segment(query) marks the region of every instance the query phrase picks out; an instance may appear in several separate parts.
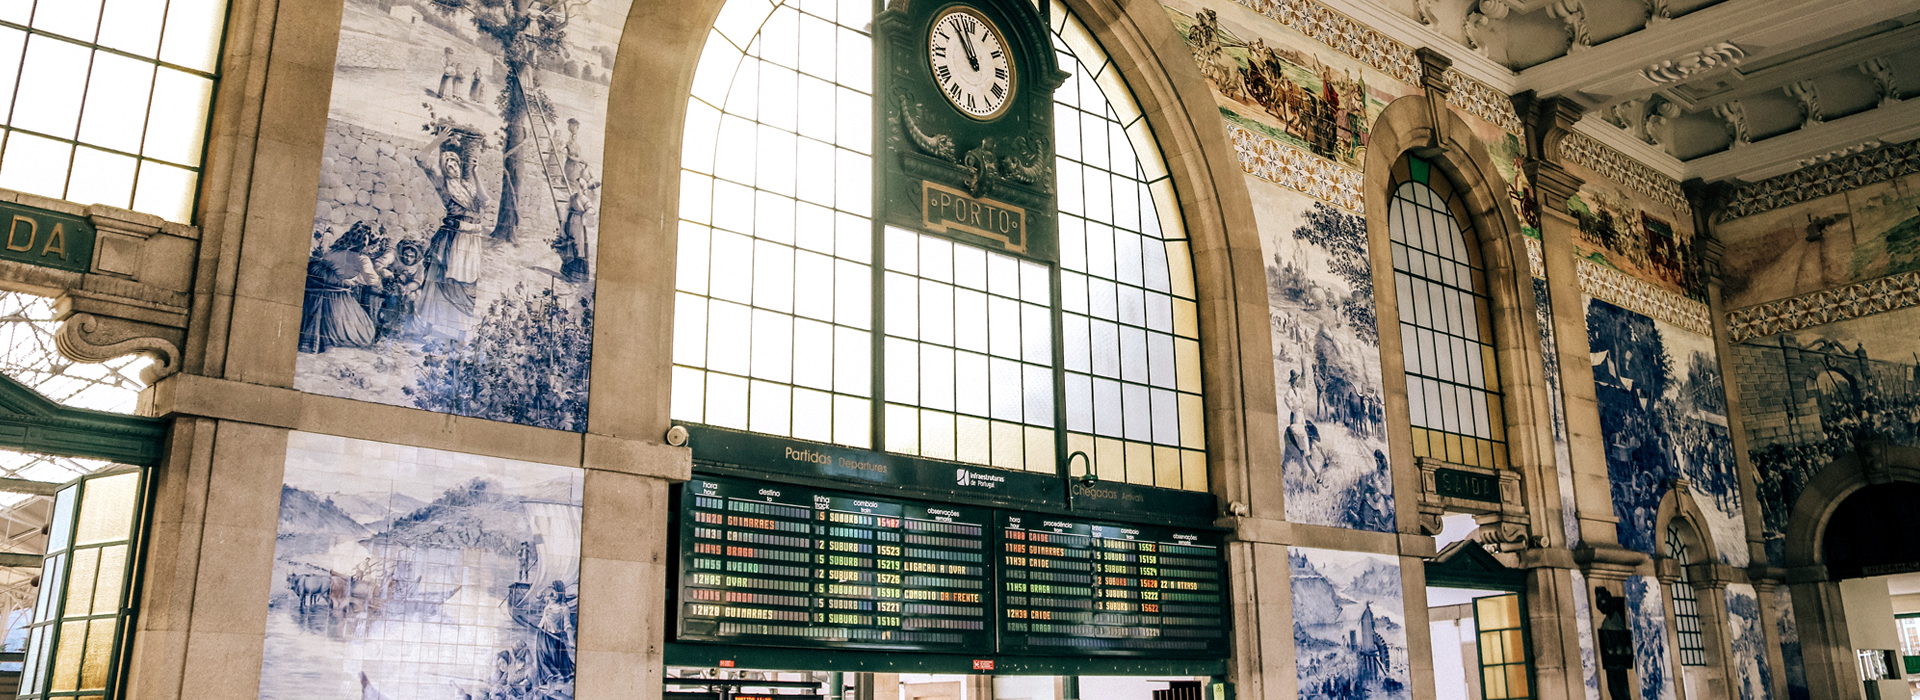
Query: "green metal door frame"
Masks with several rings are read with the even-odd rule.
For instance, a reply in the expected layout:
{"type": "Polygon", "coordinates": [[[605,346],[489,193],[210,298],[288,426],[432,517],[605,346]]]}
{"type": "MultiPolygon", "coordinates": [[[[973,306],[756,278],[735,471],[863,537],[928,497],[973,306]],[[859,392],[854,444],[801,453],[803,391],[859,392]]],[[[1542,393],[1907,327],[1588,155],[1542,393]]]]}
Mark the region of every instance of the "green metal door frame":
{"type": "MultiPolygon", "coordinates": [[[[131,650],[131,632],[135,615],[131,602],[137,600],[151,493],[149,471],[161,463],[170,421],[62,406],[9,376],[0,373],[0,449],[110,462],[129,467],[82,476],[54,490],[56,521],[63,517],[58,505],[64,498],[70,505],[64,512],[65,522],[49,523],[55,532],[66,532],[65,541],[42,558],[42,589],[29,630],[29,640],[45,631],[38,644],[31,643],[21,683],[26,697],[120,698],[124,661],[131,650]],[[135,479],[126,537],[82,544],[75,539],[90,481],[133,474],[135,479]],[[81,653],[81,647],[61,648],[62,633],[88,629],[110,620],[112,639],[102,688],[86,690],[51,691],[53,676],[68,654],[81,653]],[[70,619],[67,609],[76,552],[95,551],[95,568],[108,550],[125,547],[117,589],[118,599],[108,613],[95,614],[97,604],[70,619]]],[[[89,591],[89,602],[97,591],[89,591]]]]}
{"type": "MultiPolygon", "coordinates": [[[[1521,647],[1527,654],[1525,665],[1529,699],[1538,695],[1527,599],[1527,576],[1525,570],[1510,568],[1490,553],[1479,543],[1470,539],[1452,543],[1425,565],[1426,586],[1433,587],[1473,589],[1497,591],[1517,595],[1521,647]]],[[[1474,668],[1481,672],[1482,693],[1484,697],[1484,669],[1479,644],[1481,630],[1478,618],[1478,598],[1472,603],[1475,619],[1475,649],[1474,668]]]]}

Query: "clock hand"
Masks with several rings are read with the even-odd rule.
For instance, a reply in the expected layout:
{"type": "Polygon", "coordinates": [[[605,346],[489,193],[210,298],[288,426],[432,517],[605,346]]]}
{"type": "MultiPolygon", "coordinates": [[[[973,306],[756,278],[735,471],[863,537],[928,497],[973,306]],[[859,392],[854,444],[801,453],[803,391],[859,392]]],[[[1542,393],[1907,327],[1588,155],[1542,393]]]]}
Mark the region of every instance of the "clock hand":
{"type": "Polygon", "coordinates": [[[959,33],[962,46],[971,69],[976,72],[980,70],[979,63],[974,48],[972,47],[969,34],[963,31],[959,33]]]}

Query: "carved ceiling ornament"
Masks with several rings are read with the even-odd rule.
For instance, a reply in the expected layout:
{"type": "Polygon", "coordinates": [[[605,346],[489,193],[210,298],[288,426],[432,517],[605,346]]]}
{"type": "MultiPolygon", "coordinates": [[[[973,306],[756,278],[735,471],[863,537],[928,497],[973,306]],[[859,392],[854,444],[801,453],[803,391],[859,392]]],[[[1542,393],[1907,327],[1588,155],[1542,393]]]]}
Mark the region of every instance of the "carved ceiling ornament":
{"type": "Polygon", "coordinates": [[[1737,100],[1713,106],[1712,112],[1723,121],[1724,126],[1730,138],[1729,149],[1749,144],[1751,140],[1743,105],[1737,100]]]}
{"type": "Polygon", "coordinates": [[[1503,0],[1477,0],[1465,18],[1463,27],[1467,46],[1483,54],[1487,54],[1488,48],[1486,33],[1494,21],[1504,20],[1510,13],[1511,7],[1503,0]]]}
{"type": "Polygon", "coordinates": [[[1658,101],[1648,112],[1643,129],[1642,140],[1652,145],[1664,146],[1671,149],[1672,145],[1671,123],[1680,116],[1680,109],[1677,104],[1663,99],[1658,101]]]}
{"type": "Polygon", "coordinates": [[[1433,12],[1433,7],[1436,0],[1414,0],[1417,18],[1423,25],[1433,25],[1438,21],[1433,12]]]}
{"type": "Polygon", "coordinates": [[[1648,14],[1647,25],[1651,26],[1672,19],[1672,14],[1669,0],[1643,0],[1642,4],[1648,14]]]}
{"type": "Polygon", "coordinates": [[[1570,42],[1568,52],[1571,53],[1592,47],[1591,33],[1588,23],[1584,0],[1560,0],[1547,6],[1549,16],[1564,21],[1570,42]]]}
{"type": "Polygon", "coordinates": [[[1869,60],[1858,65],[1858,69],[1873,81],[1879,100],[1877,106],[1882,108],[1890,106],[1901,101],[1891,62],[1884,57],[1869,60]]]}
{"type": "Polygon", "coordinates": [[[1813,79],[1806,79],[1788,85],[1783,88],[1786,93],[1795,100],[1798,105],[1802,118],[1800,128],[1805,128],[1824,121],[1824,117],[1820,103],[1817,86],[1813,79]]]}
{"type": "Polygon", "coordinates": [[[1748,51],[1731,42],[1721,42],[1706,47],[1698,51],[1669,60],[1652,64],[1640,71],[1641,75],[1657,85],[1664,85],[1681,81],[1703,73],[1725,67],[1737,66],[1748,57],[1748,51]]]}

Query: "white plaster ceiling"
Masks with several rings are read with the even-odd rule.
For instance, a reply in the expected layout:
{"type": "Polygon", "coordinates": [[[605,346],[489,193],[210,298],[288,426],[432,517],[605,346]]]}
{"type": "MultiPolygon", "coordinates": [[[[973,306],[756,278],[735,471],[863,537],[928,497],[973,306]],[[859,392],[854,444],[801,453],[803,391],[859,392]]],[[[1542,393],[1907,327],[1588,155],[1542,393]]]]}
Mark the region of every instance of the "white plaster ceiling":
{"type": "Polygon", "coordinates": [[[1510,94],[1531,90],[1544,97],[1567,97],[1589,109],[1580,130],[1678,179],[1754,181],[1876,145],[1920,138],[1920,0],[1323,0],[1335,8],[1416,46],[1431,46],[1453,59],[1458,70],[1510,94]]]}

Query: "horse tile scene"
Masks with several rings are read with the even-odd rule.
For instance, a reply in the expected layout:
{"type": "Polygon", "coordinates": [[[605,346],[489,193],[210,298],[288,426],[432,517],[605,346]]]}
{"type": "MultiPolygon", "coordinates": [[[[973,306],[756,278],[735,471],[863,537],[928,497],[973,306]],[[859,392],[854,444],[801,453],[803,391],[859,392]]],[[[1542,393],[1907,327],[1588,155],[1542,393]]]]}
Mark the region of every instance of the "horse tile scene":
{"type": "Polygon", "coordinates": [[[558,429],[584,430],[590,357],[602,144],[613,55],[629,4],[628,0],[583,0],[561,4],[506,5],[482,0],[347,0],[341,34],[307,277],[296,384],[303,391],[558,429]]]}
{"type": "Polygon", "coordinates": [[[1378,333],[1364,220],[1353,213],[1263,184],[1255,189],[1266,262],[1273,358],[1284,451],[1282,465],[1289,521],[1385,532],[1394,528],[1393,486],[1389,464],[1378,333]]]}
{"type": "Polygon", "coordinates": [[[359,697],[363,700],[453,699],[458,700],[559,700],[573,698],[582,482],[578,469],[295,432],[290,435],[259,698],[359,697]]]}

